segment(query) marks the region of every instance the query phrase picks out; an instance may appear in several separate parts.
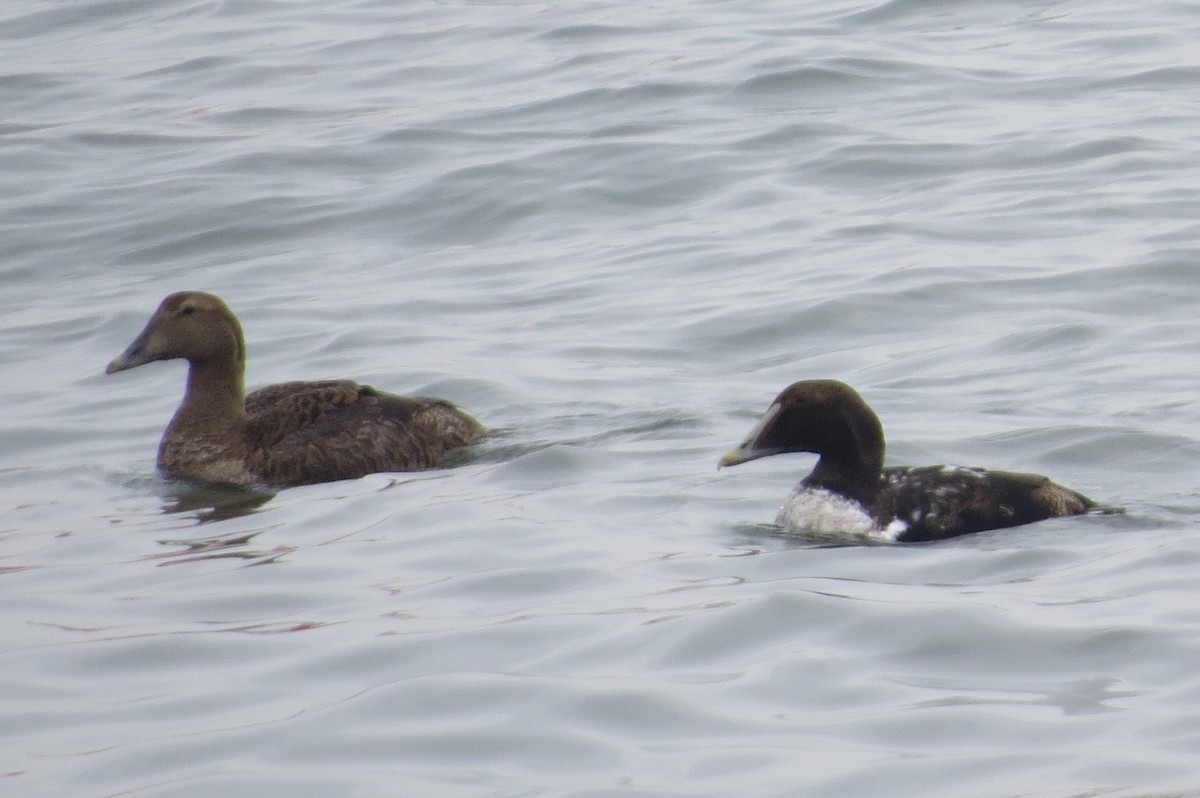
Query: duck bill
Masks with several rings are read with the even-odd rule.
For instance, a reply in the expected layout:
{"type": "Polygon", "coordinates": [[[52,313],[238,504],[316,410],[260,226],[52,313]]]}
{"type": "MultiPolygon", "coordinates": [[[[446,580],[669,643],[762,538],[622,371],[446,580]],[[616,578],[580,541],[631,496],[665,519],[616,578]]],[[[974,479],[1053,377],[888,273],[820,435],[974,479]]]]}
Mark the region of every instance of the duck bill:
{"type": "Polygon", "coordinates": [[[781,453],[780,449],[763,447],[759,445],[759,439],[764,431],[773,423],[780,411],[780,406],[777,402],[769,408],[748,434],[744,441],[735,448],[724,455],[719,461],[718,468],[737,465],[757,459],[781,453]]]}
{"type": "Polygon", "coordinates": [[[104,373],[111,374],[129,369],[162,359],[154,343],[153,337],[155,326],[152,321],[126,349],[123,353],[109,363],[104,373]]]}

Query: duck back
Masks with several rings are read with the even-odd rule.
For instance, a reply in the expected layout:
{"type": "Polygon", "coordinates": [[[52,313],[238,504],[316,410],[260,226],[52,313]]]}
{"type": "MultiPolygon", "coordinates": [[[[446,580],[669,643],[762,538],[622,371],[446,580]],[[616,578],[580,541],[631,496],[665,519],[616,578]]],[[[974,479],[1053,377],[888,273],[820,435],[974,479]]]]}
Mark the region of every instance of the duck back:
{"type": "Polygon", "coordinates": [[[880,491],[869,511],[883,527],[894,523],[901,541],[933,540],[986,530],[1013,527],[1056,517],[1081,514],[1097,508],[1096,503],[1082,494],[1062,486],[1042,475],[948,466],[884,468],[882,473],[880,491]]]}
{"type": "Polygon", "coordinates": [[[351,381],[287,382],[257,390],[246,397],[247,424],[245,430],[248,469],[261,481],[275,485],[295,485],[354,478],[382,471],[414,471],[435,467],[449,451],[475,442],[484,434],[483,426],[452,404],[443,400],[395,396],[351,381]]]}

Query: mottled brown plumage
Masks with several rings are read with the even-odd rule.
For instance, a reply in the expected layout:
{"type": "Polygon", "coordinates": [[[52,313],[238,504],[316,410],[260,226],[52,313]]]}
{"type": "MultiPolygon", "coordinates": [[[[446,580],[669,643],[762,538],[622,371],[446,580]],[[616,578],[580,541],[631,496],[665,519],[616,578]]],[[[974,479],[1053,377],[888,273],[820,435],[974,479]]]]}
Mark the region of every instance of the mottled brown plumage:
{"type": "Polygon", "coordinates": [[[110,374],[154,361],[181,358],[189,360],[187,387],[183,400],[163,435],[158,454],[158,466],[169,474],[212,482],[288,486],[355,478],[375,472],[420,470],[435,467],[449,451],[469,444],[484,436],[483,425],[447,401],[391,395],[348,380],[281,383],[244,394],[245,347],[241,326],[232,312],[219,297],[201,292],[179,292],[165,298],[140,335],[106,369],[110,374]]]}
{"type": "Polygon", "coordinates": [[[819,455],[818,462],[781,509],[777,524],[826,533],[837,533],[839,524],[850,527],[856,536],[878,539],[909,541],[938,539],[991,529],[1011,527],[1055,517],[1081,514],[1099,508],[1094,501],[1041,475],[944,466],[884,468],[884,433],[878,417],[852,388],[833,379],[796,382],[780,394],[742,444],[721,459],[721,466],[734,465],[758,458],[790,452],[811,452],[819,455]]]}

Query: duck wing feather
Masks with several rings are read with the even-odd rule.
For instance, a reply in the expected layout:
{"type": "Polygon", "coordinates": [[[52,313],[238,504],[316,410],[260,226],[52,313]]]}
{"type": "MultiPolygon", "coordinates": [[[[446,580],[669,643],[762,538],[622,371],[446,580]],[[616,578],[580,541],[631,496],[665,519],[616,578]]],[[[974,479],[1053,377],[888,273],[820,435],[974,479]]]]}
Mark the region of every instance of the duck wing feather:
{"type": "Polygon", "coordinates": [[[434,467],[450,450],[473,443],[483,435],[482,425],[447,401],[396,396],[345,379],[316,382],[293,382],[269,386],[249,394],[246,399],[248,457],[250,469],[265,482],[276,485],[295,485],[354,478],[381,471],[412,471],[434,467]]]}
{"type": "Polygon", "coordinates": [[[1096,503],[1084,495],[1064,487],[1042,475],[956,467],[931,466],[883,469],[881,489],[871,512],[884,527],[895,519],[908,527],[899,537],[905,541],[933,540],[986,530],[1011,527],[1056,517],[1081,514],[1098,507],[1096,503]]]}

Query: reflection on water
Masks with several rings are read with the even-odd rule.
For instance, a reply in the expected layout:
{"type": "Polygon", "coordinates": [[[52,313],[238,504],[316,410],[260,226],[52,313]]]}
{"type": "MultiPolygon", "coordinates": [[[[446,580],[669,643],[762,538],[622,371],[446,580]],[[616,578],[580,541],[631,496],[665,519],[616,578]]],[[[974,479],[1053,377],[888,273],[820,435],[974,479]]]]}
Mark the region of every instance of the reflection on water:
{"type": "MultiPolygon", "coordinates": [[[[277,495],[273,492],[263,489],[200,483],[177,479],[168,479],[163,482],[165,489],[162,510],[163,515],[192,515],[200,526],[251,516],[277,495]]],[[[295,546],[276,546],[270,549],[248,549],[250,543],[265,530],[259,529],[254,531],[201,537],[164,539],[157,541],[163,546],[172,547],[172,551],[155,553],[143,558],[149,560],[161,560],[163,565],[215,559],[235,559],[252,560],[254,565],[274,561],[285,554],[295,550],[295,546]]]]}
{"type": "Polygon", "coordinates": [[[179,550],[147,556],[146,560],[163,560],[162,565],[218,559],[234,559],[251,560],[257,565],[275,561],[284,555],[297,550],[296,546],[278,545],[270,549],[254,549],[244,548],[262,531],[248,534],[224,537],[220,536],[193,539],[159,540],[160,545],[180,548],[179,550]]]}
{"type": "Polygon", "coordinates": [[[261,565],[271,563],[287,554],[296,550],[296,546],[276,546],[263,551],[245,547],[262,532],[245,535],[235,535],[228,538],[199,538],[192,540],[158,540],[164,546],[178,546],[182,550],[153,555],[144,559],[163,559],[162,565],[177,565],[181,563],[191,563],[204,559],[240,559],[253,560],[252,565],[261,565]]]}
{"type": "Polygon", "coordinates": [[[162,512],[166,514],[194,513],[200,524],[236,518],[252,514],[274,497],[276,492],[263,489],[200,483],[171,479],[166,482],[168,493],[162,512]]]}

